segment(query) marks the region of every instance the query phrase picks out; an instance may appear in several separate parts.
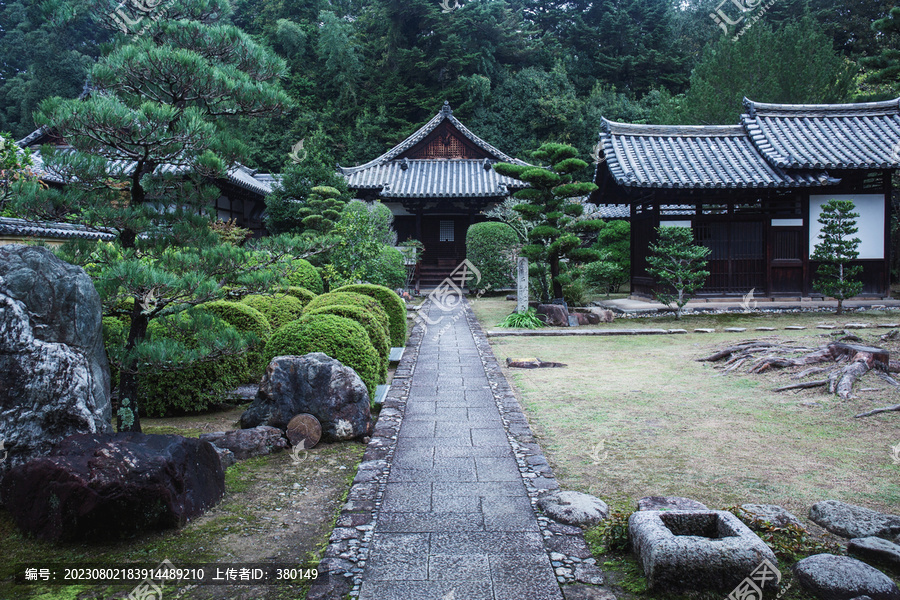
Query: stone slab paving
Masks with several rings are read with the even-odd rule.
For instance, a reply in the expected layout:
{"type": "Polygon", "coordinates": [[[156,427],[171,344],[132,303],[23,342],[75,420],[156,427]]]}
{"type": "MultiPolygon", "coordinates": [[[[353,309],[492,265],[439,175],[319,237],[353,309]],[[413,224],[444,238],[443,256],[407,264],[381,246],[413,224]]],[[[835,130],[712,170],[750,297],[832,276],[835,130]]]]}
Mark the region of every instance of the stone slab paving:
{"type": "Polygon", "coordinates": [[[527,490],[479,350],[466,317],[467,305],[446,313],[431,304],[427,317],[436,325],[429,325],[422,339],[386,481],[358,591],[360,600],[466,599],[471,600],[562,600],[561,591],[527,490]]]}

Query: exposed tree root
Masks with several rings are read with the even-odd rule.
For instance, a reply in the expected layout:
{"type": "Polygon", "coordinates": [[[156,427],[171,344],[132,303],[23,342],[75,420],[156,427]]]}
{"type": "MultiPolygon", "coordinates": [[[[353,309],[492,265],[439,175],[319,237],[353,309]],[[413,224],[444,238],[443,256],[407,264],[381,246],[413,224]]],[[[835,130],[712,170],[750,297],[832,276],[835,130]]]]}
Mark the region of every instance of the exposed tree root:
{"type": "Polygon", "coordinates": [[[888,412],[896,411],[900,411],[900,404],[895,405],[876,409],[855,415],[855,418],[858,418],[870,416],[881,413],[888,412]]]}

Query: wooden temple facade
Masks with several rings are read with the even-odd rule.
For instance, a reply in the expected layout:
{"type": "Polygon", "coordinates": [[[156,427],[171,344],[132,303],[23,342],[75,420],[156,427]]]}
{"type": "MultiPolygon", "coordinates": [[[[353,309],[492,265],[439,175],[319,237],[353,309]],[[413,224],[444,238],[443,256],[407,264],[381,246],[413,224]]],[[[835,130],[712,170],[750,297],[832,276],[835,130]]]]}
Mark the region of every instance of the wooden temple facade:
{"type": "Polygon", "coordinates": [[[599,188],[590,199],[596,203],[628,203],[631,208],[632,236],[631,293],[638,297],[650,297],[655,283],[646,273],[648,249],[661,225],[691,227],[696,240],[711,250],[708,267],[710,274],[700,295],[721,297],[744,295],[752,289],[756,296],[785,297],[817,297],[812,281],[818,264],[810,258],[818,240],[820,207],[832,198],[853,200],[859,219],[860,257],[865,297],[887,297],[891,291],[889,263],[891,174],[900,164],[900,100],[842,105],[799,105],[765,104],[747,100],[740,124],[732,126],[665,126],[624,124],[604,120],[600,137],[602,157],[594,178],[599,188]]]}
{"type": "Polygon", "coordinates": [[[442,108],[432,119],[395,147],[369,162],[355,167],[339,167],[339,172],[347,178],[349,187],[358,199],[369,201],[379,199],[395,214],[394,227],[401,242],[411,238],[421,241],[425,248],[421,263],[423,285],[437,284],[466,258],[466,233],[471,224],[484,220],[483,212],[523,186],[521,182],[498,174],[491,166],[497,162],[525,163],[507,155],[478,137],[453,116],[450,106],[446,101],[442,108]]]}

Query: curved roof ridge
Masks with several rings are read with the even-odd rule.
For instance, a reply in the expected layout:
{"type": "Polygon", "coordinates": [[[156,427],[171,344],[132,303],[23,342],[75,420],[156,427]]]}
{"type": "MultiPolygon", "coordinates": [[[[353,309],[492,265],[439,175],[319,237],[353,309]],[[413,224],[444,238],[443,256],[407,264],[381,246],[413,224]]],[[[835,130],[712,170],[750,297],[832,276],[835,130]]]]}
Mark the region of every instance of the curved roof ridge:
{"type": "Polygon", "coordinates": [[[617,122],[602,118],[601,129],[605,133],[617,135],[628,135],[652,137],[711,137],[742,136],[746,135],[741,125],[671,125],[637,124],[617,122]]]}
{"type": "Polygon", "coordinates": [[[753,101],[745,97],[743,103],[751,118],[760,114],[765,115],[780,116],[801,115],[806,117],[851,115],[855,116],[868,115],[875,116],[897,114],[900,109],[900,98],[884,101],[856,103],[828,104],[798,104],[766,103],[753,101]]]}
{"type": "Polygon", "coordinates": [[[343,174],[347,175],[378,166],[396,158],[401,154],[422,140],[435,129],[445,120],[449,120],[465,137],[484,150],[495,156],[499,161],[525,165],[525,162],[507,155],[472,132],[453,115],[448,101],[445,101],[442,107],[435,116],[400,143],[378,157],[361,165],[350,167],[338,166],[339,171],[343,174]]]}

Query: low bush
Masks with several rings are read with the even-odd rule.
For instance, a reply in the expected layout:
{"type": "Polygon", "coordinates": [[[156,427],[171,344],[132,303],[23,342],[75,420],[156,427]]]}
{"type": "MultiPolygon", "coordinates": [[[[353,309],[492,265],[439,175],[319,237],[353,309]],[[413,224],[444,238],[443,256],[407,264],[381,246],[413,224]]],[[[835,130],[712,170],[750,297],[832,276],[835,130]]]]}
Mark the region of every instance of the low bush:
{"type": "Polygon", "coordinates": [[[248,349],[247,356],[248,370],[245,382],[257,382],[266,368],[264,347],[272,333],[273,329],[265,316],[253,307],[243,303],[226,301],[215,301],[198,306],[198,309],[206,311],[225,321],[240,332],[252,334],[259,340],[248,349]]]}
{"type": "Polygon", "coordinates": [[[373,315],[382,327],[389,340],[391,334],[389,317],[380,303],[375,299],[365,295],[352,292],[331,292],[317,297],[306,306],[304,312],[310,312],[314,310],[328,306],[334,306],[343,305],[357,307],[373,315]]]}
{"type": "Polygon", "coordinates": [[[466,237],[466,256],[475,266],[479,270],[481,277],[476,287],[480,290],[490,289],[495,290],[513,288],[515,284],[513,276],[514,265],[512,251],[519,243],[518,237],[512,227],[505,223],[495,222],[475,223],[469,227],[466,237]]]}
{"type": "Polygon", "coordinates": [[[379,382],[386,382],[390,350],[389,338],[383,326],[375,316],[361,308],[347,305],[334,305],[317,308],[311,311],[305,311],[303,315],[331,314],[351,319],[363,326],[381,360],[379,372],[379,382]]]}
{"type": "Polygon", "coordinates": [[[324,285],[318,270],[308,261],[304,259],[295,259],[291,264],[296,271],[289,275],[286,280],[290,285],[305,288],[317,294],[322,294],[324,291],[324,285]]]}
{"type": "Polygon", "coordinates": [[[394,247],[385,245],[382,248],[379,254],[369,265],[366,279],[372,284],[381,285],[393,290],[404,287],[406,283],[406,266],[402,253],[394,247]]]}
{"type": "MultiPolygon", "coordinates": [[[[102,332],[104,344],[108,359],[110,356],[110,348],[115,347],[119,348],[124,347],[128,331],[125,322],[121,319],[114,317],[102,317],[102,332]]],[[[119,371],[111,362],[109,368],[111,383],[111,389],[117,388],[119,379],[119,371]]]]}
{"type": "Polygon", "coordinates": [[[292,295],[284,294],[277,294],[273,295],[250,295],[243,298],[241,302],[261,312],[266,318],[274,331],[286,324],[298,318],[302,313],[304,306],[302,302],[292,295]]]}
{"type": "Polygon", "coordinates": [[[406,306],[403,300],[393,291],[385,287],[369,284],[355,284],[339,288],[334,292],[349,292],[361,294],[372,297],[379,302],[388,316],[390,331],[390,342],[393,347],[401,347],[405,346],[407,329],[406,306]]]}
{"type": "Polygon", "coordinates": [[[301,301],[304,307],[313,299],[317,296],[317,294],[303,287],[291,286],[284,290],[286,294],[294,297],[301,301]]]}
{"type": "Polygon", "coordinates": [[[240,335],[230,324],[211,313],[197,311],[192,313],[183,312],[175,316],[152,321],[148,329],[148,335],[152,343],[165,344],[173,358],[172,362],[183,367],[176,370],[157,372],[140,377],[139,386],[142,413],[147,416],[160,417],[201,411],[223,402],[226,392],[243,383],[247,376],[248,366],[246,353],[209,360],[191,360],[191,352],[201,347],[207,348],[204,354],[208,353],[211,341],[217,337],[224,341],[234,339],[240,335]]]}
{"type": "Polygon", "coordinates": [[[289,355],[301,356],[313,352],[321,352],[337,360],[356,371],[368,389],[370,398],[374,398],[374,394],[379,379],[380,359],[363,326],[353,320],[330,314],[307,314],[301,318],[284,326],[273,333],[267,346],[267,355],[270,360],[276,356],[289,355]]]}

